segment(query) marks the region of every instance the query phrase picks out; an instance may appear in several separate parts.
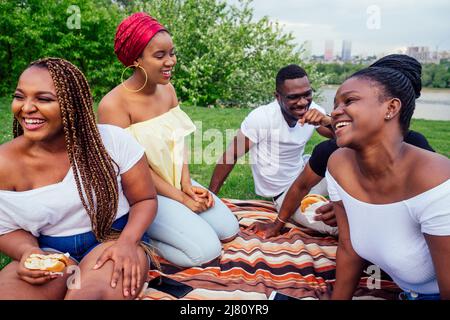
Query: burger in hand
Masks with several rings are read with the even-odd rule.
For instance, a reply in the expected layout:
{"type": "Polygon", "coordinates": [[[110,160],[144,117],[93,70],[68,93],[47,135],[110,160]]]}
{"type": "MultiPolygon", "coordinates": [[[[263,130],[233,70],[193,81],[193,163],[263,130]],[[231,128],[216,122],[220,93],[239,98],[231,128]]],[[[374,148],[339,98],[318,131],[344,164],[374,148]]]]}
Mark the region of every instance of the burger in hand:
{"type": "Polygon", "coordinates": [[[324,196],[316,194],[309,194],[305,196],[301,202],[300,209],[301,213],[306,216],[307,220],[311,223],[317,222],[314,218],[316,215],[316,209],[329,202],[324,196]]]}
{"type": "Polygon", "coordinates": [[[69,263],[69,256],[71,256],[68,253],[64,254],[47,254],[49,255],[41,254],[31,254],[26,260],[24,264],[27,269],[33,270],[37,270],[55,272],[62,272],[66,267],[69,263]]]}

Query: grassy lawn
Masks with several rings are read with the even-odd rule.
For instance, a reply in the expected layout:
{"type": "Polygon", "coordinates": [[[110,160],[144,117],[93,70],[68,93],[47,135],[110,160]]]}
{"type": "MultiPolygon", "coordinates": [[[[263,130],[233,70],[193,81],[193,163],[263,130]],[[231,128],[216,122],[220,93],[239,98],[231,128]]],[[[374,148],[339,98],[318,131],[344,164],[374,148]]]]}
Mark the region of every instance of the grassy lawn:
{"type": "MultiPolygon", "coordinates": [[[[227,143],[226,134],[226,129],[230,139],[233,134],[239,127],[241,122],[250,111],[250,109],[212,109],[189,107],[182,108],[186,111],[198,127],[202,126],[203,137],[202,140],[202,150],[195,149],[191,153],[191,159],[201,155],[200,152],[206,153],[205,148],[212,143],[222,144],[225,147],[227,143]],[[218,134],[222,133],[223,141],[219,140],[215,141],[218,136],[213,134],[209,138],[207,131],[209,129],[216,129],[208,132],[218,134]]],[[[248,164],[237,164],[222,188],[219,196],[222,197],[242,199],[252,199],[259,198],[254,192],[254,186],[250,168],[248,164]]],[[[424,134],[429,141],[431,145],[437,152],[450,158],[450,121],[443,121],[413,120],[411,128],[424,134]]],[[[0,144],[12,139],[12,116],[10,110],[10,98],[0,98],[0,144]]],[[[205,186],[209,186],[209,181],[215,164],[215,160],[219,157],[219,153],[210,152],[213,160],[209,163],[197,164],[190,164],[192,178],[196,180],[201,184],[205,186]]],[[[306,148],[306,153],[310,153],[315,144],[325,139],[315,133],[306,148]]],[[[0,269],[9,261],[8,258],[0,254],[0,269]]],[[[198,141],[195,136],[191,140],[191,146],[195,145],[198,141]]]]}

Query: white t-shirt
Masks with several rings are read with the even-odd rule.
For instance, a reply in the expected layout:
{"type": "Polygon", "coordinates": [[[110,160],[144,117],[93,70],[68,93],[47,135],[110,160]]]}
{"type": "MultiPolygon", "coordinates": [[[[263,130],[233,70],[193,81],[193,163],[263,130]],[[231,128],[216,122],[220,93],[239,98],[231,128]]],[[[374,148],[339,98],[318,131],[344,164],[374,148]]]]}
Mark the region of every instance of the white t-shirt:
{"type": "MultiPolygon", "coordinates": [[[[0,190],[0,235],[21,229],[30,232],[36,237],[40,235],[57,236],[68,236],[88,232],[92,230],[90,219],[81,202],[71,167],[62,182],[22,192],[0,190]]],[[[117,178],[119,199],[116,220],[129,212],[129,204],[123,193],[120,175],[132,168],[144,155],[144,150],[133,138],[121,128],[110,125],[98,125],[102,140],[107,151],[119,167],[119,174],[117,178]]]]}
{"type": "Polygon", "coordinates": [[[326,175],[330,199],[334,201],[343,201],[349,225],[351,242],[354,249],[359,256],[377,265],[389,275],[402,290],[425,294],[438,294],[439,290],[432,258],[423,233],[438,236],[450,236],[450,179],[443,183],[421,194],[406,200],[389,204],[372,204],[360,201],[347,193],[335,180],[327,170],[326,175]]]}
{"type": "MultiPolygon", "coordinates": [[[[261,106],[252,111],[244,120],[241,125],[241,132],[255,144],[250,150],[250,158],[255,186],[255,191],[258,195],[268,197],[273,197],[287,190],[303,169],[305,164],[302,158],[306,144],[311,137],[316,127],[308,124],[302,126],[298,123],[291,129],[284,118],[279,105],[276,100],[269,104],[261,106]]],[[[310,109],[316,109],[325,114],[325,110],[313,102],[311,103],[310,109]]]]}

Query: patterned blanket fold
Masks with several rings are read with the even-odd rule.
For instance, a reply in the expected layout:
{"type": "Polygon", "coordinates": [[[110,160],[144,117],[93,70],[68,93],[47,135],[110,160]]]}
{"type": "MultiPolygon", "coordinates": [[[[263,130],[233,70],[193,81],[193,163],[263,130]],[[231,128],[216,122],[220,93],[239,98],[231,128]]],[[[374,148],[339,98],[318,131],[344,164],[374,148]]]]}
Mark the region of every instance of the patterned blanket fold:
{"type": "MultiPolygon", "coordinates": [[[[240,231],[237,238],[223,246],[223,254],[219,259],[201,267],[182,269],[160,258],[161,270],[150,270],[149,275],[149,280],[162,275],[191,286],[195,288],[182,299],[195,300],[264,300],[268,298],[271,292],[275,290],[300,299],[317,299],[321,297],[321,293],[329,291],[335,280],[335,261],[337,245],[337,238],[322,235],[316,232],[293,223],[288,223],[279,236],[264,240],[257,234],[250,234],[245,231],[245,227],[256,221],[263,221],[274,220],[277,215],[275,208],[271,202],[259,200],[244,201],[223,199],[238,219],[240,226],[240,231]]],[[[387,275],[381,272],[381,281],[376,283],[369,275],[362,277],[354,299],[397,299],[400,290],[387,275]]],[[[164,299],[173,300],[177,298],[165,293],[148,287],[141,295],[141,299],[164,299]]]]}

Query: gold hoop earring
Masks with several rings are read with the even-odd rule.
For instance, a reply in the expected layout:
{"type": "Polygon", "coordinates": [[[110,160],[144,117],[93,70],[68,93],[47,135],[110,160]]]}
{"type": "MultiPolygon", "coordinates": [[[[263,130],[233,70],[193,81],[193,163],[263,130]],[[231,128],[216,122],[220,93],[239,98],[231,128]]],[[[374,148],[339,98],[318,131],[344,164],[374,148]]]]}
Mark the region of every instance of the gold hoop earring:
{"type": "Polygon", "coordinates": [[[125,68],[122,73],[121,78],[121,83],[126,90],[130,92],[138,92],[140,91],[146,86],[148,78],[147,74],[144,68],[138,64],[139,65],[132,65],[125,68]],[[142,69],[145,75],[145,81],[143,85],[143,86],[136,90],[131,89],[127,88],[125,84],[124,83],[123,77],[125,72],[128,68],[132,68],[133,67],[138,67],[142,69]]]}

